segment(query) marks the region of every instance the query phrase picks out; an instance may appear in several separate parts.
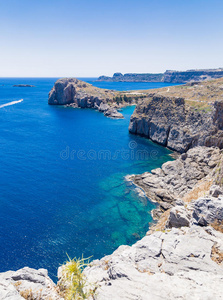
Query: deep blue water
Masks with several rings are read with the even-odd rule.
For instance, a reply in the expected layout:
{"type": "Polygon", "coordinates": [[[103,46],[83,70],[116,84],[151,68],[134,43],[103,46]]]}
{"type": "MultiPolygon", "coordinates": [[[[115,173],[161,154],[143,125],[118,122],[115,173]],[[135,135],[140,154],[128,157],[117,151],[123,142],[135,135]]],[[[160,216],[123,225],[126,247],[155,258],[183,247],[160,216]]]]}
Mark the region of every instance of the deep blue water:
{"type": "MultiPolygon", "coordinates": [[[[55,280],[56,271],[59,265],[65,261],[67,257],[66,252],[70,257],[91,256],[98,258],[110,253],[122,244],[132,244],[148,230],[148,223],[152,220],[149,212],[155,205],[145,199],[141,199],[135,194],[134,190],[125,183],[124,178],[125,174],[141,173],[160,166],[164,162],[170,159],[169,155],[170,151],[140,137],[128,134],[128,126],[130,117],[135,107],[128,107],[123,110],[125,120],[114,120],[106,118],[101,113],[88,109],[75,109],[47,105],[48,94],[56,79],[50,78],[4,79],[0,78],[0,105],[23,98],[23,102],[10,106],[0,108],[0,272],[11,269],[15,270],[25,266],[37,268],[47,268],[55,280]],[[36,88],[20,88],[11,86],[18,83],[33,84],[36,88]],[[146,151],[143,158],[141,150],[146,151]]],[[[111,83],[101,83],[93,83],[107,88],[118,89],[134,89],[154,87],[155,84],[139,84],[111,83]]]]}

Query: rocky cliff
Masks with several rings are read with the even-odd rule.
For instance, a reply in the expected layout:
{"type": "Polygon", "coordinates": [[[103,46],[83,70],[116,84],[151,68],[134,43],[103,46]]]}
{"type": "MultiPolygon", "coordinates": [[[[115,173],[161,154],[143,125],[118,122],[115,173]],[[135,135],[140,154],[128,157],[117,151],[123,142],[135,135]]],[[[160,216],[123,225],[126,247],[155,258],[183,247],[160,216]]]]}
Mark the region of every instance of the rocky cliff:
{"type": "Polygon", "coordinates": [[[97,81],[103,81],[126,82],[155,82],[178,83],[186,83],[192,81],[201,81],[210,79],[214,79],[223,77],[223,69],[208,69],[206,70],[198,70],[176,71],[168,70],[164,73],[153,73],[155,74],[149,73],[140,74],[136,73],[127,73],[123,75],[122,73],[114,73],[113,77],[104,76],[100,76],[97,81]]]}
{"type": "Polygon", "coordinates": [[[149,138],[153,141],[182,153],[195,146],[216,146],[223,149],[223,100],[222,93],[223,79],[217,81],[205,82],[206,86],[202,85],[181,87],[173,87],[166,89],[158,89],[138,103],[130,121],[129,130],[132,133],[142,135],[149,138]],[[216,91],[216,98],[213,97],[216,91]],[[199,93],[201,89],[203,94],[199,93]]]}
{"type": "Polygon", "coordinates": [[[164,73],[163,82],[170,83],[186,83],[192,81],[201,81],[206,80],[215,79],[223,77],[223,69],[214,69],[208,70],[189,70],[182,72],[184,71],[176,71],[168,70],[164,73]]]}
{"type": "Polygon", "coordinates": [[[92,85],[82,81],[75,78],[64,78],[57,80],[50,92],[48,100],[48,104],[53,105],[69,105],[73,107],[86,108],[91,108],[96,109],[102,112],[107,116],[113,118],[123,118],[123,115],[116,110],[118,106],[116,102],[116,97],[118,97],[120,93],[109,90],[102,89],[92,86],[92,85]]]}

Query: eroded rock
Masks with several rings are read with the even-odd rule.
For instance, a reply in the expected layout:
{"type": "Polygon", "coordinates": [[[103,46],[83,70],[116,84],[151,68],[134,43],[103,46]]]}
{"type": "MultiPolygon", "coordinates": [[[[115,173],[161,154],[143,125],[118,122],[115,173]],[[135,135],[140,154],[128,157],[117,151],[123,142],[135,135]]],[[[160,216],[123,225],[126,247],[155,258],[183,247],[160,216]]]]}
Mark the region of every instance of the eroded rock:
{"type": "Polygon", "coordinates": [[[48,299],[55,300],[64,300],[60,296],[57,291],[56,286],[50,278],[49,278],[47,270],[43,269],[36,270],[26,267],[17,271],[9,271],[4,273],[0,273],[0,300],[16,300],[33,299],[50,300],[48,299]]]}

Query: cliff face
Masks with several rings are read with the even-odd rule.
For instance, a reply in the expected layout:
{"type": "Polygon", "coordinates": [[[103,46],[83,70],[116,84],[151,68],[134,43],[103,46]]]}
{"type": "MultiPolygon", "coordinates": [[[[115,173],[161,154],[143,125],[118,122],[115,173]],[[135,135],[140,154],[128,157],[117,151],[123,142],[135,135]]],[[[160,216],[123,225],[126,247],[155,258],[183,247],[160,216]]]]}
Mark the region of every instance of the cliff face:
{"type": "Polygon", "coordinates": [[[90,84],[74,78],[64,78],[57,80],[54,86],[49,94],[48,104],[55,105],[59,105],[74,104],[79,107],[83,108],[87,107],[92,108],[100,106],[101,103],[105,103],[112,99],[115,94],[109,90],[105,90],[94,87],[90,84]]]}
{"type": "Polygon", "coordinates": [[[150,96],[139,103],[138,104],[130,120],[129,131],[132,133],[142,135],[148,137],[153,141],[182,153],[193,147],[198,145],[211,146],[218,146],[223,149],[223,128],[222,124],[223,102],[216,101],[213,106],[210,107],[210,111],[201,111],[185,105],[185,101],[183,98],[167,97],[155,94],[150,96]]]}
{"type": "Polygon", "coordinates": [[[159,73],[155,74],[147,73],[142,74],[132,73],[127,73],[123,75],[122,73],[114,73],[113,77],[103,76],[98,77],[98,81],[130,82],[155,82],[178,83],[186,83],[192,81],[201,81],[209,79],[214,79],[218,78],[223,77],[223,69],[211,69],[209,70],[196,70],[180,71],[176,71],[168,70],[164,73],[159,73]]]}
{"type": "Polygon", "coordinates": [[[113,118],[123,118],[123,115],[116,110],[115,106],[114,97],[117,96],[117,93],[110,90],[101,89],[93,86],[92,85],[77,79],[73,78],[64,78],[57,80],[54,86],[50,92],[48,100],[48,104],[53,105],[69,105],[73,107],[86,108],[91,108],[96,109],[104,113],[105,116],[113,118]]]}
{"type": "Polygon", "coordinates": [[[171,71],[167,70],[164,74],[163,81],[167,83],[186,83],[192,81],[200,81],[214,79],[218,78],[223,77],[223,69],[216,69],[212,70],[190,70],[183,72],[175,71],[171,71]]]}

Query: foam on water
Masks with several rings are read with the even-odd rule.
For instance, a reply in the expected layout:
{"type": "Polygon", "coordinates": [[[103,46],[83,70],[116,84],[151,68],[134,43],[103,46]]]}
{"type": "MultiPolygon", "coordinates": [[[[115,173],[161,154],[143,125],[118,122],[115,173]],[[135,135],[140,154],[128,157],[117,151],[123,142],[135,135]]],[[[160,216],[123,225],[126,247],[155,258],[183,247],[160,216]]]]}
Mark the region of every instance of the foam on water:
{"type": "Polygon", "coordinates": [[[19,103],[20,103],[24,100],[22,98],[21,100],[13,101],[10,102],[2,105],[0,105],[0,109],[1,108],[13,105],[19,103]]]}

